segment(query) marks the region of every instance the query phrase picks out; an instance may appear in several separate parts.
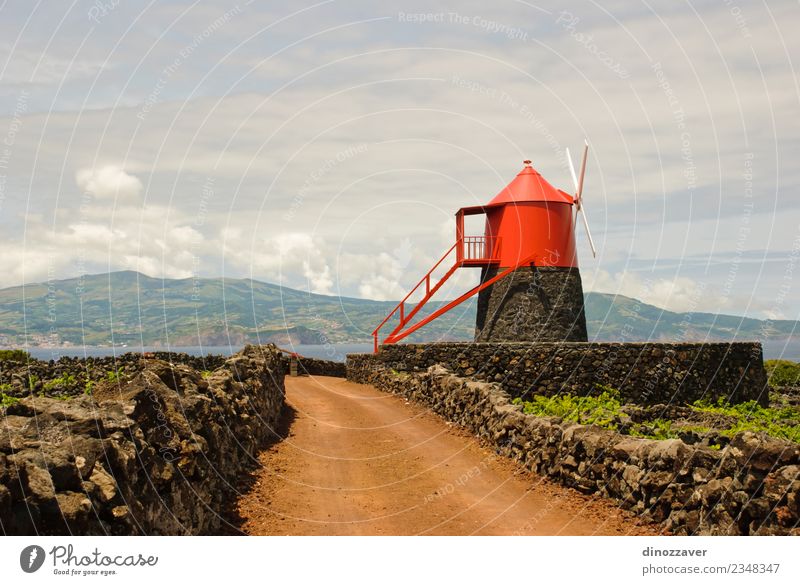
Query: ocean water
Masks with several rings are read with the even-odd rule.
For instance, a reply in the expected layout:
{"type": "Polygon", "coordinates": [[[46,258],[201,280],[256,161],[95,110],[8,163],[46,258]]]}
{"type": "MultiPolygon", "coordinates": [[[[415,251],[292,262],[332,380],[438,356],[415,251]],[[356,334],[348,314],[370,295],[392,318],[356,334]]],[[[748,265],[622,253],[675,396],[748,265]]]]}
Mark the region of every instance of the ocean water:
{"type": "Polygon", "coordinates": [[[769,340],[762,342],[763,351],[765,359],[783,359],[800,362],[800,339],[792,339],[781,341],[775,341],[769,340]]]}
{"type": "MultiPolygon", "coordinates": [[[[30,348],[29,351],[33,357],[45,360],[57,359],[62,356],[93,357],[100,357],[116,355],[131,352],[171,351],[193,355],[230,355],[240,350],[241,346],[217,346],[199,347],[195,346],[153,347],[143,347],[80,347],[58,348],[30,348]]],[[[283,349],[296,352],[307,357],[344,362],[348,353],[372,353],[372,343],[352,343],[350,344],[306,345],[287,346],[283,349]]],[[[782,341],[766,341],[762,343],[765,359],[785,359],[795,361],[800,361],[800,339],[791,339],[782,341]]]]}

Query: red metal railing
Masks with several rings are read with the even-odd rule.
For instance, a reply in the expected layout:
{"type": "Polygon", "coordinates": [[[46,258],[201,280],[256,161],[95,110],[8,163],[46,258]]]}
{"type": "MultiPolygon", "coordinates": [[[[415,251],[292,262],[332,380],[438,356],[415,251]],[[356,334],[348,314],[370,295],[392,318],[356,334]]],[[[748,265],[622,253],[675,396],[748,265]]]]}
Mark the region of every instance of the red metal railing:
{"type": "Polygon", "coordinates": [[[399,312],[399,318],[400,322],[397,328],[402,328],[421,308],[425,303],[444,283],[452,274],[458,266],[458,262],[431,288],[431,275],[451,253],[460,248],[459,245],[460,242],[456,242],[439,260],[406,296],[398,304],[375,329],[372,334],[374,339],[374,348],[377,353],[378,345],[378,333],[385,323],[389,321],[393,316],[399,312]],[[405,304],[408,300],[424,283],[425,287],[425,294],[422,300],[406,315],[405,308],[405,304]]]}
{"type": "MultiPolygon", "coordinates": [[[[408,335],[411,331],[401,333],[401,331],[454,272],[458,268],[466,264],[474,266],[495,261],[498,257],[499,249],[499,238],[492,236],[464,236],[455,243],[373,331],[374,351],[377,352],[379,343],[378,339],[379,331],[395,314],[399,314],[399,323],[385,339],[384,343],[391,343],[408,335]],[[456,258],[454,263],[449,269],[435,284],[431,284],[431,275],[455,250],[456,258]],[[406,313],[406,304],[411,296],[419,290],[424,283],[425,293],[421,300],[416,303],[410,311],[406,313]]],[[[412,331],[417,329],[432,319],[428,317],[420,324],[414,326],[412,331]]],[[[437,310],[436,317],[442,313],[437,310]]],[[[446,309],[452,308],[452,303],[446,309]]]]}
{"type": "Polygon", "coordinates": [[[383,343],[395,343],[399,341],[440,316],[474,295],[509,275],[522,266],[533,264],[536,254],[532,254],[490,279],[483,282],[423,319],[402,332],[396,329],[383,343]]]}
{"type": "Polygon", "coordinates": [[[499,238],[495,236],[466,236],[461,240],[462,252],[460,256],[462,261],[470,261],[495,260],[499,251],[499,238]]]}

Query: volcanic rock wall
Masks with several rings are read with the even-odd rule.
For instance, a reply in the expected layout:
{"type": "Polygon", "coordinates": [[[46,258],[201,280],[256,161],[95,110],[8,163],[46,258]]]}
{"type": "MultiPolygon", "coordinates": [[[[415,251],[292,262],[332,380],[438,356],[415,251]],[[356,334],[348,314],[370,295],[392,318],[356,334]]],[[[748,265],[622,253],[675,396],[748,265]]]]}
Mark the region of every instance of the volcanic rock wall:
{"type": "MultiPolygon", "coordinates": [[[[482,291],[478,294],[475,342],[525,341],[530,342],[556,342],[560,341],[587,342],[587,332],[581,276],[577,267],[545,266],[521,268],[482,291]]],[[[481,282],[491,279],[504,269],[493,266],[482,269],[481,282]]]]}
{"type": "Polygon", "coordinates": [[[282,356],[274,346],[247,346],[213,372],[199,372],[187,366],[154,359],[145,359],[130,378],[104,382],[94,387],[91,395],[59,399],[33,395],[7,407],[0,430],[0,531],[6,534],[217,534],[224,525],[221,515],[239,475],[253,462],[257,451],[276,437],[275,430],[284,400],[284,373],[282,356]]]}
{"type": "Polygon", "coordinates": [[[800,534],[800,445],[749,432],[739,433],[721,450],[686,444],[677,439],[661,441],[631,437],[598,427],[572,424],[558,418],[527,415],[498,384],[475,381],[454,375],[440,366],[433,366],[426,371],[412,374],[394,371],[364,355],[348,357],[348,378],[422,403],[447,420],[465,427],[493,446],[497,452],[519,461],[531,470],[586,493],[599,493],[680,535],[800,534]]]}
{"type": "Polygon", "coordinates": [[[184,365],[199,371],[210,371],[221,367],[230,356],[217,355],[195,356],[184,353],[168,352],[144,353],[129,352],[115,356],[81,358],[68,356],[49,361],[32,358],[22,361],[0,360],[0,391],[9,396],[16,397],[24,397],[33,394],[64,397],[82,394],[86,389],[88,380],[94,383],[114,378],[133,376],[141,370],[143,359],[156,359],[171,363],[184,365]],[[60,383],[53,383],[53,379],[61,379],[60,383]]]}
{"type": "Polygon", "coordinates": [[[498,383],[513,397],[523,397],[535,394],[550,396],[562,392],[583,395],[597,391],[597,384],[610,386],[620,391],[621,398],[627,402],[641,404],[691,403],[702,398],[715,401],[720,397],[735,403],[756,399],[766,407],[768,399],[767,382],[760,343],[431,343],[383,345],[372,359],[391,369],[410,372],[423,371],[434,364],[441,364],[459,375],[498,383]]]}
{"type": "MultiPolygon", "coordinates": [[[[298,375],[325,376],[338,377],[342,378],[346,377],[346,367],[344,362],[338,362],[313,358],[303,357],[298,360],[298,375]]],[[[286,373],[289,374],[289,363],[291,358],[284,358],[286,362],[286,373]]]]}

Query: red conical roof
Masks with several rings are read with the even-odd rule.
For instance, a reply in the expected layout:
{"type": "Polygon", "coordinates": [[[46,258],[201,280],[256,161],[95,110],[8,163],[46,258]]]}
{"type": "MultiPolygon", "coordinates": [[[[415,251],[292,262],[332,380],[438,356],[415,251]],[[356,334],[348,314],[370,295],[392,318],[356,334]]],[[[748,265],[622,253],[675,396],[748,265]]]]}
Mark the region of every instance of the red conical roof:
{"type": "Polygon", "coordinates": [[[574,200],[572,196],[554,187],[543,178],[531,165],[531,161],[524,161],[525,165],[522,170],[487,206],[492,206],[510,203],[531,202],[538,202],[542,201],[573,204],[574,200]]]}

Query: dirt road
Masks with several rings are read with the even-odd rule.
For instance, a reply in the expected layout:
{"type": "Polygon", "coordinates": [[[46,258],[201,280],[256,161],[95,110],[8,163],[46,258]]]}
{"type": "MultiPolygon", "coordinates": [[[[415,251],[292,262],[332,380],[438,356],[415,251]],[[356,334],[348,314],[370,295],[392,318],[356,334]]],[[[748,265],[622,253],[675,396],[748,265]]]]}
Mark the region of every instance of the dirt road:
{"type": "Polygon", "coordinates": [[[419,534],[464,535],[472,534],[533,535],[653,534],[657,533],[602,499],[586,497],[525,472],[422,407],[364,385],[327,377],[286,377],[287,414],[285,438],[260,456],[261,466],[237,503],[238,529],[247,534],[280,535],[402,535],[419,534]]]}

